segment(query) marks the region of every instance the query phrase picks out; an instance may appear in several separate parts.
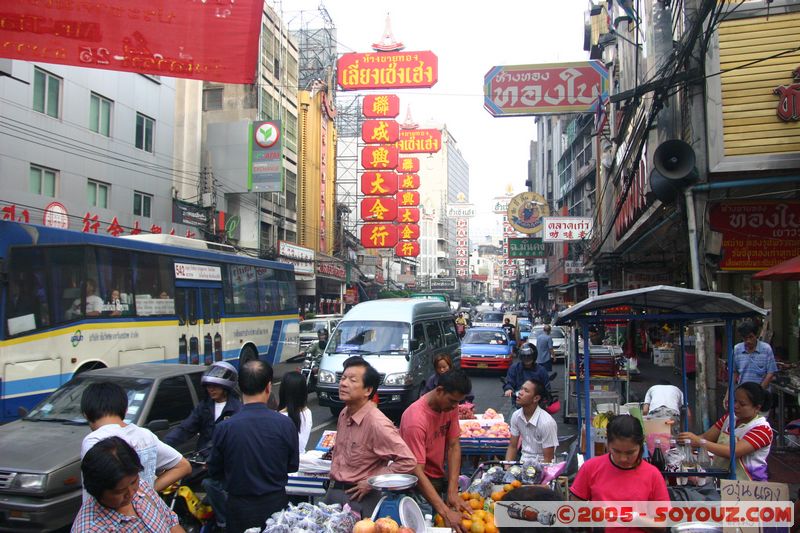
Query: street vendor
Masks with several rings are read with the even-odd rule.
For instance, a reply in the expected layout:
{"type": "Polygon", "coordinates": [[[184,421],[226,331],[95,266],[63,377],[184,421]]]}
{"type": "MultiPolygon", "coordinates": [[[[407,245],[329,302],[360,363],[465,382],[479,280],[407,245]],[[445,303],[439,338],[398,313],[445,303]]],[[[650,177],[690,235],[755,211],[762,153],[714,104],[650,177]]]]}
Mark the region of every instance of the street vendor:
{"type": "Polygon", "coordinates": [[[544,395],[544,385],[540,382],[533,380],[527,380],[520,389],[517,395],[517,404],[521,407],[513,413],[509,424],[511,436],[505,457],[506,462],[516,460],[520,442],[522,443],[522,461],[531,458],[548,463],[552,462],[558,443],[557,424],[553,417],[538,405],[544,395]]]}
{"type": "Polygon", "coordinates": [[[443,517],[446,525],[455,529],[459,532],[468,533],[461,523],[462,512],[471,510],[465,501],[458,496],[458,480],[461,468],[460,428],[457,407],[471,391],[471,383],[469,378],[461,369],[453,369],[441,375],[435,388],[418,399],[403,413],[400,426],[400,434],[416,458],[417,464],[414,472],[419,481],[417,487],[419,491],[432,507],[434,511],[443,517]],[[447,461],[447,479],[444,470],[445,457],[447,461]],[[446,502],[441,495],[446,495],[446,502]]]}
{"type": "Polygon", "coordinates": [[[344,361],[343,372],[339,385],[338,393],[345,406],[338,418],[336,442],[333,449],[330,477],[331,481],[324,503],[349,504],[354,511],[361,513],[363,517],[370,517],[380,498],[380,493],[372,489],[368,482],[370,477],[382,474],[412,474],[416,466],[416,459],[393,424],[377,407],[371,400],[376,395],[381,378],[377,370],[359,356],[353,356],[344,361]]]}
{"type": "MultiPolygon", "coordinates": [[[[767,461],[773,437],[773,433],[768,421],[758,413],[769,408],[769,396],[759,383],[753,382],[742,383],[736,390],[734,397],[736,474],[737,479],[764,481],[768,480],[767,461]]],[[[703,434],[699,436],[689,432],[684,432],[677,435],[680,440],[690,440],[693,447],[704,447],[714,455],[713,467],[727,469],[730,461],[730,441],[728,415],[725,415],[703,434]]]]}

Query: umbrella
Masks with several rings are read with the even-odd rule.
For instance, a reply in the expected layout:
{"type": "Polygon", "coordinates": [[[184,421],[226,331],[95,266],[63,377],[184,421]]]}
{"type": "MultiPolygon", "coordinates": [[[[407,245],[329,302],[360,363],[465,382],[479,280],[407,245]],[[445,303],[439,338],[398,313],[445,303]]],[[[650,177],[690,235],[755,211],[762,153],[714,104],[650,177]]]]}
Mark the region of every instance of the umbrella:
{"type": "Polygon", "coordinates": [[[800,281],[800,255],[791,259],[783,262],[769,268],[761,271],[753,275],[753,279],[776,281],[789,281],[796,280],[800,281]]]}

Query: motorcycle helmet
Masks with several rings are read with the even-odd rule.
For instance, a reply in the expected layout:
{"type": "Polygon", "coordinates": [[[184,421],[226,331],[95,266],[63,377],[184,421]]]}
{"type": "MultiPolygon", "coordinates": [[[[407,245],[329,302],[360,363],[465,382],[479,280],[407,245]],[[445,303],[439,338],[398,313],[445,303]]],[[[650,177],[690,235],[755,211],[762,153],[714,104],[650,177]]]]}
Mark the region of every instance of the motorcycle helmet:
{"type": "Polygon", "coordinates": [[[537,356],[537,349],[530,343],[525,343],[520,347],[518,352],[520,360],[531,359],[535,360],[537,356]]]}
{"type": "Polygon", "coordinates": [[[329,339],[329,334],[327,329],[322,329],[317,332],[319,343],[320,341],[320,346],[324,349],[325,345],[326,346],[329,339]]]}
{"type": "Polygon", "coordinates": [[[219,361],[212,364],[205,372],[201,379],[202,385],[218,385],[230,391],[234,390],[238,382],[238,372],[231,364],[223,361],[219,361]]]}

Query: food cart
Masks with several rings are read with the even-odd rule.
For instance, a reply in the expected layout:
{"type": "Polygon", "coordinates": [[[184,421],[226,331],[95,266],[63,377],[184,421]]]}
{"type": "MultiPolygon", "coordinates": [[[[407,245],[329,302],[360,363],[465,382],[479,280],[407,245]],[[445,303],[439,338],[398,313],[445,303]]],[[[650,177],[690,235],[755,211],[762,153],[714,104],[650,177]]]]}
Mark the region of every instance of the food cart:
{"type": "MultiPolygon", "coordinates": [[[[684,326],[691,324],[701,324],[723,321],[726,328],[729,396],[733,397],[734,390],[733,373],[733,327],[736,320],[756,316],[766,316],[767,311],[728,293],[711,292],[660,285],[651,287],[606,294],[586,299],[560,313],[556,321],[556,325],[573,325],[581,332],[583,340],[583,358],[585,371],[579,376],[580,386],[577,393],[578,407],[577,416],[579,425],[585,424],[585,443],[592,443],[591,412],[592,407],[589,327],[607,320],[626,320],[675,322],[679,326],[681,358],[685,356],[684,326]],[[605,310],[625,305],[630,307],[630,312],[622,314],[600,314],[605,310]]],[[[735,439],[731,439],[731,458],[727,476],[735,480],[735,439]]],[[[728,422],[730,434],[735,434],[733,402],[729,402],[728,422]]],[[[685,408],[687,400],[687,373],[682,371],[682,380],[685,408]]],[[[585,445],[587,456],[593,456],[593,446],[585,445]]],[[[688,429],[684,419],[684,430],[688,429]]],[[[686,368],[685,362],[680,368],[686,368]]]]}

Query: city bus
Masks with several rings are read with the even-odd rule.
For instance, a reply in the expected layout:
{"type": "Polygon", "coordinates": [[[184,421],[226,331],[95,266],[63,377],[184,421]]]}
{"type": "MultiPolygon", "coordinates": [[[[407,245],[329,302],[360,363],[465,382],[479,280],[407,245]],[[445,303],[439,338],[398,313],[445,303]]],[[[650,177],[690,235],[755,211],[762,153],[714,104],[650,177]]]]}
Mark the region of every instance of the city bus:
{"type": "Polygon", "coordinates": [[[145,235],[114,237],[0,220],[0,422],[13,419],[78,373],[91,369],[143,362],[156,362],[206,365],[222,360],[238,365],[256,358],[275,364],[299,353],[299,318],[293,265],[253,258],[236,252],[231,246],[168,235],[145,235]]]}

